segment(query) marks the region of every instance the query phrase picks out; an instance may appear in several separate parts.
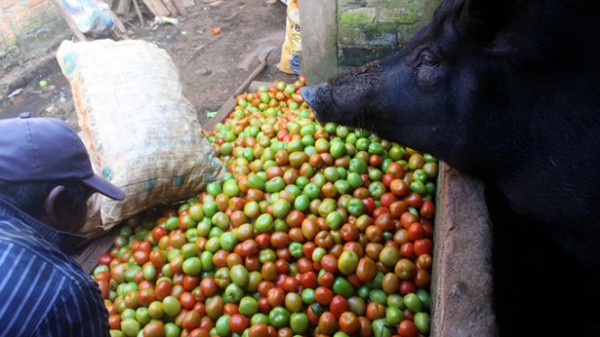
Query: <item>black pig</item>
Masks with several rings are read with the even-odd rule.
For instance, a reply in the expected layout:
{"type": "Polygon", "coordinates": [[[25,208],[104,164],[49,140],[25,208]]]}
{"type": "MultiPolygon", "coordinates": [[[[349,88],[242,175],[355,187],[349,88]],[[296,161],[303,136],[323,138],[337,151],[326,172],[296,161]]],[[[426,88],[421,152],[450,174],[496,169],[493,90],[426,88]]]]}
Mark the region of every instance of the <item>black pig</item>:
{"type": "Polygon", "coordinates": [[[505,243],[510,254],[494,250],[496,303],[500,330],[507,336],[598,336],[598,329],[592,332],[586,327],[599,325],[600,284],[593,279],[600,267],[600,2],[579,0],[478,0],[442,2],[429,24],[395,55],[368,64],[354,71],[334,77],[324,83],[302,89],[302,95],[313,109],[318,120],[368,129],[385,138],[437,156],[456,168],[480,177],[485,181],[489,209],[501,215],[506,208],[512,212],[500,222],[492,215],[496,239],[505,243]],[[539,254],[531,258],[532,253],[556,248],[570,256],[539,254]],[[568,264],[575,260],[590,269],[572,269],[568,264]],[[528,265],[510,259],[517,256],[530,260],[528,265]],[[542,242],[545,232],[552,240],[542,242]],[[538,261],[548,262],[547,267],[540,267],[538,261]]]}
{"type": "Polygon", "coordinates": [[[302,93],[320,122],[331,122],[369,129],[388,139],[437,156],[456,168],[478,175],[497,187],[511,209],[548,229],[560,246],[586,264],[600,266],[600,109],[600,5],[593,1],[547,1],[474,0],[470,1],[444,1],[436,11],[431,22],[395,55],[370,63],[355,71],[335,77],[322,84],[303,88],[302,93]]]}

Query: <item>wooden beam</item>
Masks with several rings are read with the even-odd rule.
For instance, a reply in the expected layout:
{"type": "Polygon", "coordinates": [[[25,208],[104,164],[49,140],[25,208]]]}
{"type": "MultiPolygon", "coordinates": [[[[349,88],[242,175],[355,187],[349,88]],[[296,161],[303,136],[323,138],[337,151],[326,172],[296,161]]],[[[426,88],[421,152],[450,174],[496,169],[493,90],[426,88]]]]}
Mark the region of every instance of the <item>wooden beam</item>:
{"type": "Polygon", "coordinates": [[[170,14],[169,10],[168,10],[160,0],[142,0],[146,5],[151,12],[156,16],[169,16],[170,14]]]}
{"type": "Polygon", "coordinates": [[[173,5],[175,6],[179,15],[184,17],[187,16],[187,11],[185,7],[185,6],[181,0],[172,0],[173,5]]]}

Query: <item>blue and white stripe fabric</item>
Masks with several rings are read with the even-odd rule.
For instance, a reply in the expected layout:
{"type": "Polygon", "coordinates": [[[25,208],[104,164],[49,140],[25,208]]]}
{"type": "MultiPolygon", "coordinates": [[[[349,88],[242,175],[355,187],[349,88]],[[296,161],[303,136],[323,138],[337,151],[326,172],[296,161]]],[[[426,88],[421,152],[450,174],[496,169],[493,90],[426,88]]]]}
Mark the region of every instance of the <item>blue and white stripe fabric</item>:
{"type": "Polygon", "coordinates": [[[76,261],[67,255],[75,250],[84,238],[80,236],[58,231],[43,224],[9,204],[0,199],[0,337],[39,337],[43,336],[66,337],[70,336],[87,337],[98,336],[109,337],[108,314],[96,282],[79,265],[76,261]]]}

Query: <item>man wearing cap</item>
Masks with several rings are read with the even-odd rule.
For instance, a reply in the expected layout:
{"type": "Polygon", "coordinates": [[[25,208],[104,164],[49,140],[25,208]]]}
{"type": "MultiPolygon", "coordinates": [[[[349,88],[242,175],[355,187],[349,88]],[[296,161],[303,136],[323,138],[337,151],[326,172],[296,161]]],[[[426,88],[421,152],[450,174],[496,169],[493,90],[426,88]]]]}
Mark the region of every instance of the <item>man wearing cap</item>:
{"type": "Polygon", "coordinates": [[[120,200],[126,198],[122,190],[93,173],[89,157],[81,140],[67,124],[57,119],[47,118],[33,118],[30,113],[23,113],[17,118],[0,120],[0,336],[14,337],[27,336],[85,337],[100,336],[109,336],[108,314],[96,282],[69,256],[86,238],[75,234],[84,225],[87,215],[87,200],[93,193],[98,192],[113,199],[120,200]]]}

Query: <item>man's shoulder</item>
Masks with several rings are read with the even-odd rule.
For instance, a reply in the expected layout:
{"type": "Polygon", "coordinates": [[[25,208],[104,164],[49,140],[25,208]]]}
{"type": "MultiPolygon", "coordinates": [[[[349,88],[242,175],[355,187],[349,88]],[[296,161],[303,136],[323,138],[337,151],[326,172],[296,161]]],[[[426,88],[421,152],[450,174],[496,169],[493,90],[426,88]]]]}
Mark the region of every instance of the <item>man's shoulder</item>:
{"type": "Polygon", "coordinates": [[[2,253],[4,262],[0,266],[0,279],[14,267],[21,272],[35,274],[43,273],[46,277],[59,278],[63,278],[68,282],[81,282],[81,279],[90,276],[85,274],[75,260],[63,253],[47,241],[33,229],[27,226],[18,219],[2,217],[0,215],[0,250],[2,253]]]}

